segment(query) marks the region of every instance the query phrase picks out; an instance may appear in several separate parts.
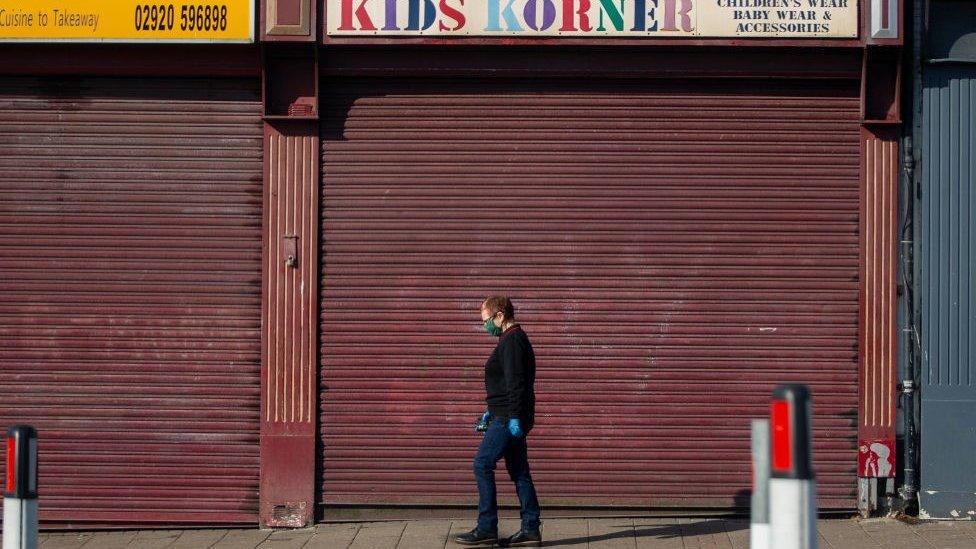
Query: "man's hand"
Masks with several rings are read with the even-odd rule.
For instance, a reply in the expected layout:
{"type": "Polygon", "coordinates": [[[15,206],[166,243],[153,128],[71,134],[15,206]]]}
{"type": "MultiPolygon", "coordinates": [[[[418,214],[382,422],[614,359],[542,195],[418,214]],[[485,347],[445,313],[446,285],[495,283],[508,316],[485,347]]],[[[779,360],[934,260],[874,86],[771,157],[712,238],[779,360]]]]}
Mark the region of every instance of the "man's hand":
{"type": "Polygon", "coordinates": [[[518,438],[524,436],[520,423],[519,419],[511,418],[508,423],[508,430],[512,436],[518,438]]]}
{"type": "Polygon", "coordinates": [[[482,432],[486,431],[491,417],[490,411],[486,411],[480,418],[476,424],[475,431],[478,432],[482,432]]]}

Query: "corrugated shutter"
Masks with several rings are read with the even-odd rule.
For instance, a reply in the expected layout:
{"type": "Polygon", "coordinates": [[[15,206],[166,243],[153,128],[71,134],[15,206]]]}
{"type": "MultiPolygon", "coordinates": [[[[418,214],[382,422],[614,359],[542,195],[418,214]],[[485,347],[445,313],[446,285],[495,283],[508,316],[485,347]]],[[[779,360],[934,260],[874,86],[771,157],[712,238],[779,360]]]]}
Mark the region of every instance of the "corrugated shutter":
{"type": "MultiPolygon", "coordinates": [[[[537,426],[530,439],[530,456],[543,505],[747,506],[750,418],[768,417],[768,398],[777,382],[808,382],[815,396],[815,453],[822,506],[850,508],[853,504],[856,458],[859,162],[857,82],[698,81],[410,80],[324,80],[322,375],[323,500],[326,504],[473,503],[476,493],[470,461],[480,438],[471,429],[483,406],[482,366],[494,343],[482,330],[478,309],[485,294],[511,294],[538,356],[537,426]]],[[[503,471],[498,477],[510,504],[516,502],[503,471]]]]}
{"type": "Polygon", "coordinates": [[[256,522],[257,513],[260,358],[261,149],[260,95],[257,81],[148,79],[5,79],[0,89],[0,427],[27,422],[40,430],[42,521],[149,522],[256,522]]]}

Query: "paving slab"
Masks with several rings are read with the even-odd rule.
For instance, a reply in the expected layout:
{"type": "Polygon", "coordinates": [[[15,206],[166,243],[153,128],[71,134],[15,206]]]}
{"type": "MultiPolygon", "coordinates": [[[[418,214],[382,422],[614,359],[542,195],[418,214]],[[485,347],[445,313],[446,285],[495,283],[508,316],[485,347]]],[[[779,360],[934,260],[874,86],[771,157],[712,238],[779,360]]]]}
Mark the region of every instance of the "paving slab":
{"type": "Polygon", "coordinates": [[[684,549],[684,544],[681,537],[681,528],[676,519],[670,518],[634,518],[636,549],[684,549]]]}
{"type": "Polygon", "coordinates": [[[633,519],[617,518],[610,518],[606,519],[588,519],[588,548],[593,549],[636,549],[635,532],[633,519]]]}
{"type": "Polygon", "coordinates": [[[350,546],[350,549],[395,549],[399,542],[405,529],[407,523],[403,521],[394,521],[390,522],[364,523],[357,533],[350,546]]]}
{"type": "Polygon", "coordinates": [[[915,531],[924,542],[921,547],[936,549],[954,549],[960,547],[976,547],[976,542],[969,534],[967,528],[956,522],[940,522],[936,523],[924,522],[914,526],[915,531]]]}
{"type": "Polygon", "coordinates": [[[225,529],[201,529],[199,530],[186,530],[166,549],[207,549],[218,542],[223,538],[228,535],[229,530],[225,529]]]}
{"type": "Polygon", "coordinates": [[[748,520],[742,519],[731,519],[725,521],[725,526],[726,532],[731,542],[733,549],[749,549],[749,541],[750,525],[748,520]]]}
{"type": "Polygon", "coordinates": [[[70,533],[41,534],[38,541],[43,549],[77,549],[83,546],[88,540],[96,534],[89,533],[77,533],[74,532],[70,533]]]}
{"type": "Polygon", "coordinates": [[[972,540],[969,528],[960,522],[922,522],[912,527],[915,532],[923,539],[932,544],[942,545],[964,540],[972,540]]]}
{"type": "Polygon", "coordinates": [[[587,548],[588,528],[587,519],[569,519],[547,520],[544,519],[541,526],[541,530],[545,547],[574,548],[587,548]]]}
{"type": "Polygon", "coordinates": [[[248,529],[240,529],[238,530],[229,530],[225,536],[208,548],[211,549],[251,549],[257,547],[267,539],[271,534],[272,530],[248,529]]]}
{"type": "Polygon", "coordinates": [[[976,536],[976,520],[968,520],[964,521],[960,521],[956,523],[959,528],[967,532],[972,536],[976,536]]]}
{"type": "Polygon", "coordinates": [[[860,521],[859,526],[870,538],[886,549],[914,549],[925,546],[925,542],[912,527],[896,520],[891,519],[877,522],[860,521]]]}
{"type": "Polygon", "coordinates": [[[136,537],[138,531],[114,531],[112,532],[107,532],[99,536],[94,536],[87,541],[82,547],[86,549],[119,549],[127,547],[136,537]]]}
{"type": "Polygon", "coordinates": [[[973,540],[973,547],[976,547],[976,521],[961,521],[957,523],[960,530],[973,540]]]}
{"type": "Polygon", "coordinates": [[[304,549],[348,549],[362,525],[355,523],[352,524],[321,524],[316,527],[315,534],[304,549]]]}
{"type": "Polygon", "coordinates": [[[463,520],[461,521],[452,521],[448,536],[444,547],[447,549],[457,549],[467,547],[457,543],[453,539],[458,535],[470,531],[474,526],[476,522],[469,520],[463,520]]]}
{"type": "Polygon", "coordinates": [[[819,521],[818,526],[818,531],[829,544],[833,548],[838,549],[857,548],[862,549],[880,548],[881,546],[862,529],[856,520],[850,519],[839,519],[835,520],[819,521]]]}
{"type": "Polygon", "coordinates": [[[714,548],[721,549],[732,549],[732,542],[726,530],[726,521],[722,519],[697,519],[683,518],[678,521],[681,531],[682,540],[686,549],[714,548]]]}
{"type": "Polygon", "coordinates": [[[165,549],[169,547],[178,539],[182,532],[178,530],[151,530],[137,532],[135,537],[127,547],[131,548],[146,549],[165,549]]]}
{"type": "Polygon", "coordinates": [[[452,521],[444,520],[438,520],[434,521],[416,521],[407,523],[396,549],[429,549],[433,548],[440,549],[446,545],[448,536],[452,525],[452,521]]]}
{"type": "Polygon", "coordinates": [[[264,541],[257,545],[257,549],[300,549],[306,545],[312,538],[315,532],[315,528],[306,528],[308,529],[282,530],[271,532],[264,541]]]}

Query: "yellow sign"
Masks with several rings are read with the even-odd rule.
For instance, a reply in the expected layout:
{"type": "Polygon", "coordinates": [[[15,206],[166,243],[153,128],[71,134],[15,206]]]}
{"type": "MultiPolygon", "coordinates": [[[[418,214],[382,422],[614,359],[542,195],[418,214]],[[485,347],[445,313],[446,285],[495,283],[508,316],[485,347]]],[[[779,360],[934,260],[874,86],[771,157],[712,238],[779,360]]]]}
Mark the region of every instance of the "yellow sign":
{"type": "Polygon", "coordinates": [[[63,41],[76,42],[254,42],[254,0],[166,0],[151,2],[131,0],[0,0],[0,41],[49,42],[63,41]]]}

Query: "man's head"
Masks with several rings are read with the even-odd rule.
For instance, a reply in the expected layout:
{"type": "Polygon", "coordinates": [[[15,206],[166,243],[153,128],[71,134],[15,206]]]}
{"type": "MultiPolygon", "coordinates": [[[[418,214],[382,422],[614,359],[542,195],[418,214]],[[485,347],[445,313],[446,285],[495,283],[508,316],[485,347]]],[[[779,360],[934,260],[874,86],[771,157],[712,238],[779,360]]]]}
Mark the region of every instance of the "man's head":
{"type": "Polygon", "coordinates": [[[515,315],[514,306],[509,298],[501,296],[491,296],[484,301],[481,308],[482,321],[485,322],[491,319],[496,326],[500,327],[507,321],[514,320],[515,315]]]}

